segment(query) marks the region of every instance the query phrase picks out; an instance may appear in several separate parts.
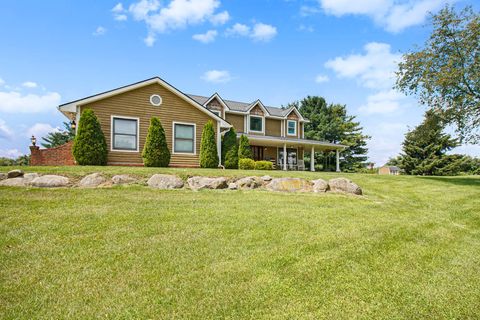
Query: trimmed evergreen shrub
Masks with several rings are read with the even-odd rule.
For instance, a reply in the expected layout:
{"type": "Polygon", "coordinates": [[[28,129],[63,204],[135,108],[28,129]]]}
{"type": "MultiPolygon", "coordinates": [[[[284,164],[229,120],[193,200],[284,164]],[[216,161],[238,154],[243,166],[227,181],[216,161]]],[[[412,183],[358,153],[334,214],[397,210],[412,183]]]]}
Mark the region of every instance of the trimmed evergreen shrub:
{"type": "Polygon", "coordinates": [[[107,154],[108,150],[106,141],[99,122],[94,112],[90,109],[87,109],[82,112],[78,126],[77,134],[75,137],[73,147],[73,155],[76,161],[80,165],[107,165],[107,154]]]}
{"type": "Polygon", "coordinates": [[[253,170],[255,167],[255,161],[251,159],[248,158],[244,158],[239,160],[239,164],[238,165],[239,169],[244,170],[253,170]]]}
{"type": "Polygon", "coordinates": [[[150,124],[144,148],[142,154],[143,162],[146,167],[167,167],[169,164],[171,155],[167,143],[164,130],[160,121],[158,117],[152,117],[150,120],[150,124]]]}
{"type": "Polygon", "coordinates": [[[203,168],[217,168],[219,163],[216,141],[215,140],[215,133],[213,121],[209,120],[205,125],[202,132],[202,136],[200,150],[200,166],[203,168]]]}
{"type": "Polygon", "coordinates": [[[238,169],[238,145],[237,140],[236,133],[233,127],[225,134],[222,141],[222,162],[227,169],[238,169]]]}
{"type": "Polygon", "coordinates": [[[248,137],[244,135],[241,135],[239,143],[238,156],[238,160],[247,158],[249,159],[253,159],[253,154],[250,147],[248,137]]]}
{"type": "Polygon", "coordinates": [[[254,169],[257,170],[273,170],[273,163],[269,161],[265,161],[261,160],[263,161],[257,161],[256,160],[254,169]]]}

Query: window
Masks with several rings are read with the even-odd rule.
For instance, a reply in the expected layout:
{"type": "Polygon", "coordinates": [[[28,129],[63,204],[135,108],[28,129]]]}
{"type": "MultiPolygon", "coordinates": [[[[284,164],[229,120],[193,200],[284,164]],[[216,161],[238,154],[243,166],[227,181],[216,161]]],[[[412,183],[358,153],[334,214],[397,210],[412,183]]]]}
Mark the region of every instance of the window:
{"type": "Polygon", "coordinates": [[[174,123],[174,153],[186,153],[195,154],[195,125],[193,124],[174,123]]]}
{"type": "Polygon", "coordinates": [[[152,95],[151,95],[150,99],[150,103],[154,106],[160,106],[162,103],[162,99],[160,95],[156,94],[152,95]]]}
{"type": "Polygon", "coordinates": [[[287,123],[287,134],[290,135],[296,135],[297,133],[297,122],[293,120],[288,120],[287,123]]]}
{"type": "Polygon", "coordinates": [[[259,116],[250,116],[250,131],[259,132],[263,132],[263,118],[259,116]]]}
{"type": "Polygon", "coordinates": [[[138,151],[138,119],[134,118],[128,118],[112,117],[112,150],[138,151]]]}
{"type": "Polygon", "coordinates": [[[218,110],[210,110],[211,112],[220,117],[221,117],[221,112],[218,110]]]}

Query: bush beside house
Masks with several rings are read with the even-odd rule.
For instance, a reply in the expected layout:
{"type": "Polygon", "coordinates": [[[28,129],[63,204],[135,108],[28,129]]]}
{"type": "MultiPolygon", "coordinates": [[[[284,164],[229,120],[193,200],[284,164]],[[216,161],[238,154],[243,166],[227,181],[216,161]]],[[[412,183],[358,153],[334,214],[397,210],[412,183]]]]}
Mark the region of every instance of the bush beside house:
{"type": "Polygon", "coordinates": [[[263,161],[256,161],[255,164],[254,169],[257,170],[273,170],[273,163],[269,161],[265,161],[261,160],[263,161]]]}
{"type": "Polygon", "coordinates": [[[167,167],[169,164],[171,155],[167,143],[164,130],[162,125],[159,119],[153,116],[150,120],[150,125],[149,127],[145,145],[142,154],[144,165],[148,167],[167,167]]]}
{"type": "Polygon", "coordinates": [[[255,161],[253,160],[248,158],[244,158],[239,160],[238,165],[239,169],[244,170],[253,170],[255,167],[255,161]]]}
{"type": "Polygon", "coordinates": [[[231,128],[228,132],[226,132],[223,138],[222,143],[222,162],[226,169],[238,169],[238,146],[236,134],[235,129],[231,128]]]}
{"type": "Polygon", "coordinates": [[[100,124],[94,112],[90,109],[87,109],[82,112],[78,126],[77,134],[74,140],[73,149],[73,154],[76,161],[79,165],[107,165],[107,145],[103,131],[101,129],[100,124]]]}
{"type": "Polygon", "coordinates": [[[213,122],[210,119],[205,125],[202,132],[202,136],[200,150],[200,167],[205,168],[217,168],[219,163],[216,141],[215,140],[215,135],[213,122]]]}

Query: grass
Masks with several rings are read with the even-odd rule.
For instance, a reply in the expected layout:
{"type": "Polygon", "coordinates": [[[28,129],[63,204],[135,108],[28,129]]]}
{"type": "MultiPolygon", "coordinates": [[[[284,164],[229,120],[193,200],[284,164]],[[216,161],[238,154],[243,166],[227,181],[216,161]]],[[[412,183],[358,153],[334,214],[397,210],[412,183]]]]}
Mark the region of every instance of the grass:
{"type": "MultiPolygon", "coordinates": [[[[365,197],[355,197],[336,194],[287,194],[262,191],[161,191],[139,186],[93,189],[42,189],[0,188],[0,319],[79,318],[170,318],[331,319],[472,319],[480,316],[480,177],[457,177],[433,178],[341,174],[363,186],[365,197]]],[[[182,176],[199,174],[234,176],[265,173],[193,169],[165,169],[106,167],[101,169],[108,174],[128,173],[144,178],[156,172],[171,172],[182,176]]],[[[27,171],[64,174],[76,178],[100,169],[86,167],[44,168],[36,167],[27,171]]],[[[334,173],[285,173],[274,171],[271,176],[298,176],[310,179],[340,176],[334,173]]]]}

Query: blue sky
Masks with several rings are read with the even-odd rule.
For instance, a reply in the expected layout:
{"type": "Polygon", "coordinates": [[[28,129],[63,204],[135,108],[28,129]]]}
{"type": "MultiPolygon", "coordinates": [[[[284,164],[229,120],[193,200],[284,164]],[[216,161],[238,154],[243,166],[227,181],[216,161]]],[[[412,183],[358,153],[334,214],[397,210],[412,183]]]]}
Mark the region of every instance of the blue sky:
{"type": "MultiPolygon", "coordinates": [[[[369,158],[380,166],[391,156],[398,155],[405,131],[421,121],[424,110],[413,98],[403,96],[391,88],[396,64],[402,53],[425,41],[429,33],[425,24],[428,11],[436,12],[445,4],[445,0],[288,0],[162,0],[98,1],[34,1],[2,0],[0,4],[0,147],[0,156],[15,156],[28,152],[29,138],[32,134],[39,137],[61,126],[65,118],[55,109],[59,104],[158,75],[186,93],[209,95],[218,91],[223,98],[248,102],[260,98],[265,105],[281,106],[309,95],[321,95],[329,102],[346,104],[350,114],[356,115],[367,133],[371,135],[369,158]]],[[[480,146],[462,146],[457,151],[480,156],[480,146]]],[[[461,7],[472,4],[477,11],[480,5],[467,1],[457,1],[454,5],[461,7]]]]}

